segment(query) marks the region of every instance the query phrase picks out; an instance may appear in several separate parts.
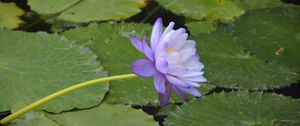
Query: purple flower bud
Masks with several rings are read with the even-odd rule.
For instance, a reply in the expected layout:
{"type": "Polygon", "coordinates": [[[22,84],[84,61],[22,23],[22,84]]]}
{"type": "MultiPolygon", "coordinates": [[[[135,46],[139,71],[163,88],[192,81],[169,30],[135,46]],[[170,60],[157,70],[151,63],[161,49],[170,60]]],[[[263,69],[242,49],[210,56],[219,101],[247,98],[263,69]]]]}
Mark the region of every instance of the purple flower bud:
{"type": "Polygon", "coordinates": [[[193,40],[187,40],[188,35],[183,27],[173,31],[174,22],[169,23],[166,29],[162,32],[163,27],[162,24],[162,19],[158,18],[154,24],[150,40],[151,47],[149,47],[146,41],[146,36],[141,41],[133,36],[130,36],[130,39],[133,45],[139,50],[145,54],[146,58],[144,59],[139,59],[134,62],[131,67],[132,72],[142,77],[150,77],[154,76],[154,84],[157,91],[161,106],[165,107],[169,102],[172,90],[176,92],[176,94],[186,101],[188,100],[185,93],[198,97],[202,96],[196,88],[200,86],[199,82],[204,82],[208,81],[203,77],[204,72],[202,70],[205,66],[198,60],[200,59],[196,52],[196,47],[195,49],[196,42],[193,40]]]}

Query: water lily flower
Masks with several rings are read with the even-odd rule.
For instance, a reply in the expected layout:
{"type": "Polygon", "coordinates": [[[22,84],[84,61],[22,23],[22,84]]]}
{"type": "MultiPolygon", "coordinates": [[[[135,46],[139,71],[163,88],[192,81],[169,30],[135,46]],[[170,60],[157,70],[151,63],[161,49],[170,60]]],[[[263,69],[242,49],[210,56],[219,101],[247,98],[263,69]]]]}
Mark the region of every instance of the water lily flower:
{"type": "Polygon", "coordinates": [[[202,70],[205,66],[199,61],[199,57],[196,53],[196,47],[195,49],[196,42],[193,40],[187,40],[188,35],[183,27],[173,31],[174,22],[169,23],[169,24],[163,32],[162,19],[158,18],[155,23],[153,27],[151,36],[150,41],[150,47],[148,46],[145,35],[141,41],[135,37],[131,35],[130,39],[132,43],[139,51],[143,52],[146,58],[137,60],[132,64],[131,68],[132,72],[136,74],[141,77],[154,77],[154,85],[158,93],[159,100],[161,106],[165,107],[168,103],[170,99],[171,93],[173,91],[184,100],[187,101],[188,99],[185,94],[186,93],[197,97],[201,97],[201,93],[196,89],[201,86],[198,82],[204,82],[208,81],[203,77],[204,72],[202,70]]]}

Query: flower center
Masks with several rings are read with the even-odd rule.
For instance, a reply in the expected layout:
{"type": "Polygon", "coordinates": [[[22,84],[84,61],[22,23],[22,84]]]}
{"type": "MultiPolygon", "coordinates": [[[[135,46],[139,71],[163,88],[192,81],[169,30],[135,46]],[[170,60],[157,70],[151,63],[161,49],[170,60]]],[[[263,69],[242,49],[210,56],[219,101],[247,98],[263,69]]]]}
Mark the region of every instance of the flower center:
{"type": "Polygon", "coordinates": [[[167,48],[167,52],[174,52],[175,50],[171,48],[167,48]]]}

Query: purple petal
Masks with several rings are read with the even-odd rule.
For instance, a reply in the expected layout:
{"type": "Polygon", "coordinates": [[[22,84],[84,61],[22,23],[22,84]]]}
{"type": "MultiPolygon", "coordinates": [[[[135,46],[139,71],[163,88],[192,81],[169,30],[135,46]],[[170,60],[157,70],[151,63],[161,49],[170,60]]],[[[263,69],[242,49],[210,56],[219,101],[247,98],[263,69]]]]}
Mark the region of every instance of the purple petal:
{"type": "Polygon", "coordinates": [[[167,80],[172,84],[173,84],[177,86],[184,87],[200,87],[200,85],[199,84],[195,82],[189,81],[184,80],[170,75],[166,75],[167,80]]]}
{"type": "MultiPolygon", "coordinates": [[[[190,48],[195,48],[196,44],[197,43],[193,40],[186,40],[185,44],[183,48],[183,49],[190,48]]],[[[198,60],[199,60],[199,59],[198,58],[198,60]]]]}
{"type": "Polygon", "coordinates": [[[189,85],[188,85],[176,77],[170,75],[166,75],[166,79],[172,84],[176,86],[183,87],[189,87],[189,85]]]}
{"type": "Polygon", "coordinates": [[[160,39],[162,32],[162,20],[163,19],[159,18],[155,21],[155,23],[153,27],[150,40],[151,44],[151,48],[154,50],[155,50],[160,40],[160,39]]]}
{"type": "Polygon", "coordinates": [[[169,24],[164,31],[161,37],[162,37],[162,38],[172,30],[175,24],[174,22],[170,22],[169,24]]]}
{"type": "Polygon", "coordinates": [[[170,99],[172,86],[170,84],[166,83],[166,90],[165,94],[158,93],[159,101],[160,101],[160,105],[163,107],[167,106],[167,104],[168,104],[170,99]]]}
{"type": "Polygon", "coordinates": [[[142,42],[138,39],[132,35],[130,35],[130,38],[131,42],[136,48],[137,49],[142,52],[143,52],[142,46],[142,42]]]}
{"type": "Polygon", "coordinates": [[[192,87],[200,87],[201,85],[195,82],[183,80],[182,81],[192,87]]]}
{"type": "Polygon", "coordinates": [[[187,73],[188,73],[189,70],[183,66],[181,65],[176,65],[178,64],[174,65],[168,65],[168,74],[175,75],[183,75],[187,73]]]}
{"type": "Polygon", "coordinates": [[[180,28],[176,30],[181,34],[186,33],[186,29],[184,28],[180,28]]]}
{"type": "Polygon", "coordinates": [[[160,57],[157,57],[156,60],[155,65],[157,70],[162,73],[165,74],[167,73],[168,69],[168,62],[164,59],[160,57]]]}
{"type": "Polygon", "coordinates": [[[202,76],[203,74],[202,73],[204,72],[198,72],[193,75],[192,74],[183,76],[182,79],[189,81],[198,82],[207,82],[207,79],[202,76]]]}
{"type": "Polygon", "coordinates": [[[175,86],[173,86],[173,88],[177,95],[181,97],[184,101],[188,101],[188,99],[185,95],[184,92],[179,89],[175,86]]]}
{"type": "Polygon", "coordinates": [[[204,67],[204,65],[200,62],[199,61],[199,56],[197,55],[195,55],[191,57],[185,61],[185,65],[188,69],[196,71],[201,71],[204,67]]]}
{"type": "Polygon", "coordinates": [[[161,94],[165,94],[166,90],[165,92],[166,89],[165,85],[166,83],[164,82],[166,82],[164,74],[159,73],[161,72],[156,72],[154,76],[154,84],[157,91],[158,92],[161,94]]]}
{"type": "MultiPolygon", "coordinates": [[[[159,44],[158,44],[156,49],[155,50],[156,50],[155,53],[155,57],[160,57],[165,56],[167,52],[166,51],[168,47],[168,44],[166,42],[162,41],[161,40],[159,44]]],[[[155,49],[151,49],[153,50],[155,49]]]]}
{"type": "Polygon", "coordinates": [[[200,92],[196,89],[192,87],[187,88],[181,87],[179,87],[177,88],[184,92],[192,95],[197,97],[201,97],[202,96],[200,92]]]}
{"type": "MultiPolygon", "coordinates": [[[[179,30],[181,29],[177,30],[174,32],[172,32],[174,33],[169,35],[171,36],[167,35],[165,36],[168,37],[169,37],[169,42],[168,40],[169,46],[170,47],[174,49],[174,50],[179,51],[183,48],[186,42],[188,35],[187,33],[179,34],[179,33],[183,31],[179,30]]],[[[171,31],[170,33],[172,33],[171,31]]]]}
{"type": "MultiPolygon", "coordinates": [[[[180,54],[183,56],[181,60],[183,61],[181,62],[185,62],[189,59],[195,55],[196,51],[196,49],[194,48],[187,48],[189,49],[184,49],[180,51],[180,54]]],[[[198,60],[195,61],[200,62],[198,60]]]]}
{"type": "Polygon", "coordinates": [[[140,46],[142,46],[142,50],[147,58],[148,58],[152,61],[154,61],[154,55],[152,50],[148,45],[146,40],[146,36],[144,36],[142,41],[142,45],[140,46]]]}
{"type": "Polygon", "coordinates": [[[131,68],[132,72],[138,75],[138,76],[145,77],[150,77],[154,75],[156,71],[155,67],[153,62],[147,59],[140,59],[136,60],[132,65],[131,68]]]}

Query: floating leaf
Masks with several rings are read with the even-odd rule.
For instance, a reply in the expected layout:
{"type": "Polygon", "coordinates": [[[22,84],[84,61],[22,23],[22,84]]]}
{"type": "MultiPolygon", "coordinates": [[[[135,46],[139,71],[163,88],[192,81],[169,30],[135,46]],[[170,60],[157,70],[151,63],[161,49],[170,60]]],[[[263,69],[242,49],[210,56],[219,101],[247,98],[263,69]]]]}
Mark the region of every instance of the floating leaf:
{"type": "MultiPolygon", "coordinates": [[[[115,27],[107,24],[93,24],[85,28],[80,28],[67,31],[63,33],[61,33],[70,39],[74,39],[89,47],[96,53],[103,63],[104,68],[109,72],[109,75],[115,75],[131,73],[130,67],[132,63],[136,60],[144,57],[143,54],[134,48],[129,39],[129,35],[132,34],[142,38],[142,35],[150,35],[151,28],[150,25],[129,23],[127,24],[119,24],[115,27]]],[[[150,103],[156,105],[158,101],[157,94],[153,85],[153,78],[134,78],[136,79],[124,80],[110,82],[110,92],[106,100],[110,103],[136,104],[140,105],[144,105],[150,103]]],[[[204,90],[208,91],[211,86],[207,86],[204,90]]],[[[175,96],[174,100],[177,98],[175,96]]],[[[202,90],[202,88],[199,89],[202,90]]]]}
{"type": "Polygon", "coordinates": [[[190,22],[186,23],[186,25],[190,31],[194,31],[190,34],[196,35],[199,34],[206,34],[210,33],[214,31],[216,31],[216,23],[212,21],[198,21],[196,22],[190,22]]]}
{"type": "Polygon", "coordinates": [[[300,126],[300,104],[299,100],[297,100],[278,95],[273,94],[255,93],[239,92],[237,93],[232,93],[226,94],[222,93],[209,96],[202,98],[204,99],[195,100],[189,103],[185,103],[177,112],[170,114],[165,122],[166,126],[182,126],[187,124],[187,121],[189,126],[284,126],[300,126]]]}
{"type": "Polygon", "coordinates": [[[31,9],[37,12],[38,13],[46,15],[53,15],[57,16],[57,19],[73,22],[84,22],[104,20],[118,19],[122,19],[127,18],[136,14],[141,11],[140,10],[139,8],[145,6],[145,1],[139,0],[41,0],[28,0],[28,4],[30,5],[31,9]]]}
{"type": "MultiPolygon", "coordinates": [[[[77,83],[106,76],[106,72],[103,71],[96,59],[96,55],[85,47],[79,46],[74,43],[69,42],[66,38],[56,35],[49,35],[45,33],[34,33],[14,32],[0,31],[0,90],[1,88],[0,97],[1,104],[0,111],[10,110],[11,106],[17,102],[22,102],[28,104],[48,95],[77,83]]],[[[91,86],[87,88],[76,91],[61,97],[48,103],[41,108],[51,112],[58,112],[75,108],[85,108],[94,106],[100,103],[108,89],[107,83],[102,83],[102,84],[91,86]]]]}
{"type": "Polygon", "coordinates": [[[254,56],[270,63],[281,65],[288,67],[292,70],[299,72],[300,68],[300,22],[300,7],[286,7],[284,8],[277,8],[257,10],[248,13],[237,20],[233,28],[233,33],[238,43],[242,45],[246,49],[253,53],[254,56]]]}
{"type": "MultiPolygon", "coordinates": [[[[29,112],[22,116],[12,121],[9,125],[10,126],[61,126],[49,118],[47,116],[44,111],[39,110],[35,110],[30,112],[29,112]]],[[[12,107],[12,111],[14,114],[14,112],[22,107],[24,107],[24,105],[19,106],[19,105],[12,107]]]]}
{"type": "Polygon", "coordinates": [[[61,126],[55,122],[47,117],[43,111],[33,111],[28,113],[24,116],[13,121],[9,126],[61,126]]]}
{"type": "Polygon", "coordinates": [[[284,3],[280,0],[231,0],[242,8],[246,10],[250,10],[259,9],[266,8],[279,7],[284,5],[284,3]]]}
{"type": "Polygon", "coordinates": [[[187,0],[189,1],[181,0],[159,0],[158,2],[163,6],[168,9],[177,14],[179,14],[191,18],[199,20],[205,19],[214,20],[220,20],[220,21],[225,23],[233,21],[235,17],[242,15],[245,11],[239,7],[234,3],[230,0],[187,0]]]}
{"type": "Polygon", "coordinates": [[[101,126],[99,125],[108,126],[122,126],[126,125],[131,126],[158,126],[157,122],[155,122],[151,116],[143,112],[144,111],[134,109],[129,106],[121,105],[113,105],[105,103],[103,103],[95,108],[84,110],[70,112],[66,112],[59,114],[50,114],[50,117],[54,119],[57,122],[63,125],[64,126],[101,126]]]}
{"type": "Polygon", "coordinates": [[[24,14],[24,11],[18,7],[17,7],[15,3],[4,3],[0,2],[0,26],[3,26],[8,28],[9,29],[13,29],[18,27],[22,22],[20,18],[18,17],[24,14]]]}
{"type": "Polygon", "coordinates": [[[200,55],[202,61],[205,65],[205,75],[211,84],[218,86],[231,88],[252,89],[261,89],[274,88],[278,87],[287,86],[292,83],[297,81],[297,73],[293,72],[288,69],[284,67],[278,67],[271,64],[268,64],[256,59],[239,47],[238,43],[235,43],[233,38],[229,33],[223,32],[217,32],[204,36],[192,36],[198,42],[196,47],[200,55]]]}

